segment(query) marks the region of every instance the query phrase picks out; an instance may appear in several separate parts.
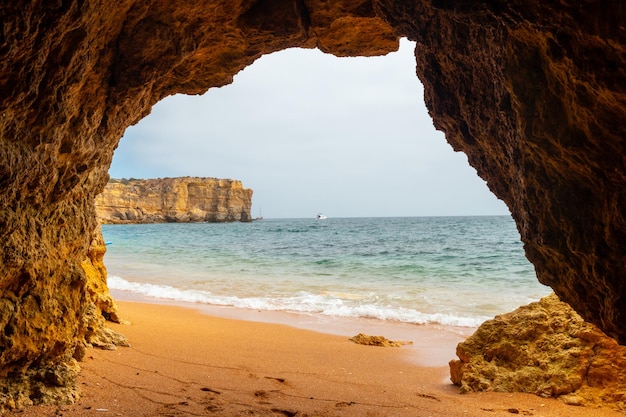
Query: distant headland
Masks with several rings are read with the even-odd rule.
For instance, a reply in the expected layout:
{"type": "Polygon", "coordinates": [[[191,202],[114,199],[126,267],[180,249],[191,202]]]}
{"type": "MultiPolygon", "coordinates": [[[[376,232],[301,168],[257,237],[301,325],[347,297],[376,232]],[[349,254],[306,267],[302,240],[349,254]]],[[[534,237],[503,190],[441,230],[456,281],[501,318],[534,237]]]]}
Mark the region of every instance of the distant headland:
{"type": "Polygon", "coordinates": [[[251,221],[251,210],[253,189],[243,188],[242,182],[238,180],[196,177],[178,177],[176,178],[148,179],[110,179],[103,192],[96,198],[97,219],[103,224],[140,223],[191,222],[244,222],[251,221]]]}

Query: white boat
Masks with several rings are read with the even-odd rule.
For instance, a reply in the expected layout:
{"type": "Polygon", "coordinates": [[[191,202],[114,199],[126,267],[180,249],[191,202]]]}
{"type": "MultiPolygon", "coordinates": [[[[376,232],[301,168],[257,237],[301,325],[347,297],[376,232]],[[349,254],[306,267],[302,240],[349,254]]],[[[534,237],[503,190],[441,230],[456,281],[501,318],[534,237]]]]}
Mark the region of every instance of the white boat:
{"type": "Polygon", "coordinates": [[[322,220],[327,219],[327,216],[321,213],[318,213],[316,217],[317,220],[322,220]]]}

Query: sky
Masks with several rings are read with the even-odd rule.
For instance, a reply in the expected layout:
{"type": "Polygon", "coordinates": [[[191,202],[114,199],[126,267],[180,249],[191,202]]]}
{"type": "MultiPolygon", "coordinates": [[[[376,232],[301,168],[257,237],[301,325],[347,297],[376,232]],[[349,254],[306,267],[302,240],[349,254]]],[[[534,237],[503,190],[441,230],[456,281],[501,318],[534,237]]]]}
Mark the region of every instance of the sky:
{"type": "Polygon", "coordinates": [[[402,39],[400,51],[380,57],[339,58],[309,49],[291,49],[264,56],[235,76],[233,85],[211,89],[202,96],[171,95],[155,105],[151,114],[134,126],[128,128],[117,149],[109,172],[112,178],[154,178],[192,176],[239,179],[245,187],[254,189],[252,217],[262,214],[265,218],[308,218],[322,212],[329,217],[444,216],[459,215],[509,215],[507,207],[490,192],[485,183],[469,165],[464,154],[453,151],[441,132],[436,131],[424,105],[423,88],[415,73],[414,43],[402,39]]]}

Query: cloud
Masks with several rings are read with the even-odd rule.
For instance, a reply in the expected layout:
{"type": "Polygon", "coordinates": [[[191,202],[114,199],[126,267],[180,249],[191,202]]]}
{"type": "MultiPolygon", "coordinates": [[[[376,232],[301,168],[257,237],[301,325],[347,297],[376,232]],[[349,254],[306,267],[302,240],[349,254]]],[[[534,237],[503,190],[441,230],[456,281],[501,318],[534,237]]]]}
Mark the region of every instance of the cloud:
{"type": "Polygon", "coordinates": [[[320,210],[333,217],[508,214],[506,206],[492,195],[462,154],[454,153],[441,132],[435,131],[423,103],[423,89],[416,76],[412,43],[402,40],[400,52],[373,58],[337,58],[315,50],[291,49],[263,57],[237,75],[232,85],[211,89],[203,96],[171,96],[154,106],[152,114],[127,131],[116,152],[110,172],[112,177],[130,177],[141,178],[190,175],[241,179],[246,187],[254,189],[254,213],[262,206],[265,217],[312,217],[320,210]]]}

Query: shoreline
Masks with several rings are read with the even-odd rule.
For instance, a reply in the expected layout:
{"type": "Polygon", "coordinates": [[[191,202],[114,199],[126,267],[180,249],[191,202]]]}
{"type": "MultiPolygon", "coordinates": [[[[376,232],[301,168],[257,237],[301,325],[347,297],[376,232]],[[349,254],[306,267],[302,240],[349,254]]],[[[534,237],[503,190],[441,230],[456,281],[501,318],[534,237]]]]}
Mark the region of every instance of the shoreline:
{"type": "MultiPolygon", "coordinates": [[[[569,406],[555,399],[547,399],[528,394],[492,393],[461,394],[449,381],[449,371],[426,353],[413,350],[408,346],[393,348],[357,345],[344,336],[306,330],[289,325],[220,317],[198,309],[162,303],[145,303],[137,301],[118,301],[120,313],[130,324],[108,323],[111,329],[127,336],[132,346],[111,351],[90,349],[82,363],[78,383],[83,392],[80,400],[74,404],[57,406],[35,406],[6,414],[26,417],[43,416],[83,417],[94,416],[214,416],[326,417],[399,416],[466,417],[518,415],[552,417],[618,417],[624,415],[614,411],[569,406]]],[[[422,344],[445,350],[435,331],[420,334],[422,344]]]]}
{"type": "Polygon", "coordinates": [[[420,366],[429,367],[447,367],[450,360],[456,359],[456,345],[474,333],[477,328],[473,327],[448,326],[440,324],[417,324],[371,318],[353,317],[326,316],[319,314],[282,311],[261,310],[187,302],[155,298],[120,290],[111,290],[111,295],[116,301],[179,307],[194,310],[209,316],[242,321],[270,324],[283,325],[298,329],[336,336],[351,337],[361,333],[374,336],[383,336],[389,339],[412,342],[403,348],[414,353],[408,356],[411,361],[420,366]]]}

